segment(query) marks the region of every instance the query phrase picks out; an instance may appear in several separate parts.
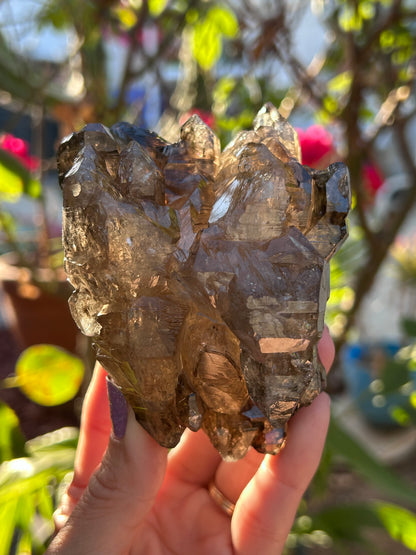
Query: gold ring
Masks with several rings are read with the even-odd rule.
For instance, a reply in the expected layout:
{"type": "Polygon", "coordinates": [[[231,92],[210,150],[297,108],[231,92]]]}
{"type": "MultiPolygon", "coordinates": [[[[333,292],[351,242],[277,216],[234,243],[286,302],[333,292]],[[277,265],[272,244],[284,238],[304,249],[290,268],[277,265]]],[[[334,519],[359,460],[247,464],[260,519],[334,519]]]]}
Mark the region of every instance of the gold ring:
{"type": "Polygon", "coordinates": [[[211,497],[214,501],[228,516],[232,516],[235,508],[235,504],[230,501],[216,486],[213,479],[208,486],[208,490],[211,497]]]}

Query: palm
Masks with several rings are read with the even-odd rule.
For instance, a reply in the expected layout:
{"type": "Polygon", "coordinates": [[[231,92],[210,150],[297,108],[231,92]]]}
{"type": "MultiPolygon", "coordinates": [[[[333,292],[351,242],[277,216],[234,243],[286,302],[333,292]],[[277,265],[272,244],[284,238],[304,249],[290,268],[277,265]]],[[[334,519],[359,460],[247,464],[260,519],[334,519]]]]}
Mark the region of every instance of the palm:
{"type": "MultiPolygon", "coordinates": [[[[170,453],[165,478],[154,505],[144,524],[140,527],[139,536],[146,539],[151,545],[163,546],[176,553],[187,554],[197,553],[201,555],[214,553],[223,554],[232,553],[231,518],[223,512],[208,493],[208,485],[214,475],[219,479],[227,479],[228,487],[223,490],[231,500],[235,501],[243,488],[254,473],[263,457],[253,450],[241,461],[234,463],[224,463],[203,432],[193,433],[187,432],[183,442],[170,453]],[[228,479],[232,473],[233,479],[228,479]]],[[[145,552],[138,547],[137,552],[145,552]]],[[[147,553],[154,553],[150,549],[147,553]]]]}
{"type": "MultiPolygon", "coordinates": [[[[109,414],[104,371],[98,368],[83,406],[83,419],[73,481],[56,520],[60,527],[81,497],[77,508],[68,524],[48,551],[52,555],[77,553],[122,555],[179,553],[183,555],[278,554],[282,551],[302,496],[318,465],[325,439],[329,416],[329,399],[322,393],[310,406],[299,411],[290,421],[287,446],[277,456],[261,455],[252,448],[243,459],[235,462],[224,462],[203,431],[196,432],[186,431],[177,447],[168,452],[139,427],[131,411],[125,436],[121,441],[114,437],[108,442],[111,425],[109,414]],[[215,502],[208,491],[210,481],[236,506],[231,518],[215,502]],[[108,451],[101,462],[108,443],[108,451]],[[98,464],[100,470],[93,474],[98,464]]],[[[328,370],[333,359],[333,345],[327,333],[320,342],[320,359],[328,370]]]]}
{"type": "Polygon", "coordinates": [[[232,553],[230,525],[230,518],[215,505],[206,488],[200,487],[186,482],[180,479],[172,479],[169,483],[165,484],[157,499],[155,506],[138,530],[134,543],[135,547],[133,553],[163,553],[170,552],[174,553],[207,555],[232,553]]]}

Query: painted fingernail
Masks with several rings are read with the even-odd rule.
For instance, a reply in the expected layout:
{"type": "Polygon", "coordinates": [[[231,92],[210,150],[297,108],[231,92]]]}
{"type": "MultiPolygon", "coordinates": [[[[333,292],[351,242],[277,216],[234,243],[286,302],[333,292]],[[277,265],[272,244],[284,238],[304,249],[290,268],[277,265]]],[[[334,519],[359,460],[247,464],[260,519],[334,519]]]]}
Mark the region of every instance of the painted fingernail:
{"type": "Polygon", "coordinates": [[[124,437],[126,430],[128,414],[128,408],[126,400],[120,389],[107,377],[106,379],[107,383],[108,396],[110,405],[110,412],[113,428],[114,435],[120,440],[124,437]]]}

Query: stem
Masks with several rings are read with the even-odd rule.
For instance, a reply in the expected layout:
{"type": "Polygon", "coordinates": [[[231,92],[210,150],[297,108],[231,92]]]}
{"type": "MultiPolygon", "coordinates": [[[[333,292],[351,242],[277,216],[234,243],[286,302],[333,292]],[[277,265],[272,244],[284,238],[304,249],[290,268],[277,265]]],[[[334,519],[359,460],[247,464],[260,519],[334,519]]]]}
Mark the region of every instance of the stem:
{"type": "Polygon", "coordinates": [[[29,261],[26,257],[18,242],[10,224],[10,220],[6,216],[7,213],[0,204],[0,226],[4,232],[6,236],[7,242],[10,246],[12,251],[16,253],[17,257],[17,261],[18,265],[26,267],[30,267],[29,261]]]}
{"type": "Polygon", "coordinates": [[[388,253],[391,246],[404,221],[412,209],[416,202],[416,166],[409,148],[408,142],[406,138],[405,130],[406,120],[398,119],[394,129],[402,158],[405,166],[412,180],[412,186],[408,193],[395,213],[391,214],[390,225],[378,233],[373,235],[374,240],[373,245],[377,245],[377,248],[372,247],[369,252],[369,258],[366,264],[362,269],[357,278],[355,288],[355,299],[352,308],[345,314],[347,318],[345,326],[341,335],[337,339],[336,344],[337,352],[345,342],[349,331],[354,323],[357,314],[366,295],[370,290],[377,274],[388,253]]]}
{"type": "Polygon", "coordinates": [[[20,387],[21,383],[21,379],[19,377],[15,376],[10,376],[2,380],[0,380],[0,390],[16,388],[16,387],[20,387]]]}
{"type": "MultiPolygon", "coordinates": [[[[49,267],[49,240],[48,219],[46,201],[43,191],[39,199],[40,221],[40,227],[37,240],[38,248],[38,259],[34,262],[39,264],[39,267],[49,267]]],[[[43,142],[44,110],[42,103],[37,108],[38,112],[37,116],[34,120],[33,130],[35,139],[36,154],[41,161],[43,160],[44,145],[43,142]]],[[[37,178],[42,182],[44,170],[43,169],[43,165],[41,162],[37,178]]]]}
{"type": "Polygon", "coordinates": [[[125,96],[127,88],[131,81],[132,77],[132,67],[137,48],[136,35],[138,30],[142,28],[145,20],[148,14],[148,7],[147,2],[144,2],[141,10],[140,11],[140,15],[136,23],[129,32],[129,37],[130,41],[124,72],[119,90],[115,108],[115,119],[118,120],[123,111],[125,104],[125,96]]]}
{"type": "MultiPolygon", "coordinates": [[[[124,99],[125,91],[129,83],[133,80],[137,80],[142,77],[149,71],[159,72],[158,65],[166,52],[171,47],[175,40],[182,32],[186,24],[186,13],[197,4],[197,0],[189,0],[186,12],[180,13],[172,12],[169,16],[172,22],[176,20],[176,25],[172,25],[172,29],[170,33],[165,34],[159,45],[157,52],[152,55],[147,55],[142,51],[144,59],[141,67],[136,70],[132,68],[134,58],[137,48],[137,43],[133,42],[136,31],[143,25],[148,9],[147,2],[141,12],[140,18],[133,29],[130,33],[131,41],[122,82],[114,111],[114,120],[119,119],[124,108],[124,99]]],[[[163,12],[160,16],[153,21],[156,26],[163,17],[168,17],[167,13],[163,12]]]]}

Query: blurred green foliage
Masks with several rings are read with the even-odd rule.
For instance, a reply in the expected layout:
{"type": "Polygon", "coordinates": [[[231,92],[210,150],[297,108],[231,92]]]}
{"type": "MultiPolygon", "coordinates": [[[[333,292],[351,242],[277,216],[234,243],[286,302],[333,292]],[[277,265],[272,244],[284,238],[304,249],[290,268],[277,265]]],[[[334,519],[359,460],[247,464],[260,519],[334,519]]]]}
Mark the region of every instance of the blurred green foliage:
{"type": "Polygon", "coordinates": [[[80,388],[84,374],[84,365],[80,358],[76,357],[62,349],[52,345],[38,344],[29,347],[23,351],[16,362],[15,373],[15,378],[8,379],[13,385],[18,386],[25,395],[37,404],[51,406],[62,404],[74,398],[80,388]]]}
{"type": "Polygon", "coordinates": [[[60,486],[64,487],[65,480],[72,470],[77,442],[78,430],[74,428],[64,428],[25,442],[18,428],[18,419],[11,409],[4,404],[0,404],[1,431],[0,440],[0,517],[1,524],[0,537],[0,555],[31,553],[39,554],[44,552],[46,542],[54,530],[52,519],[54,508],[58,500],[60,486]]]}

